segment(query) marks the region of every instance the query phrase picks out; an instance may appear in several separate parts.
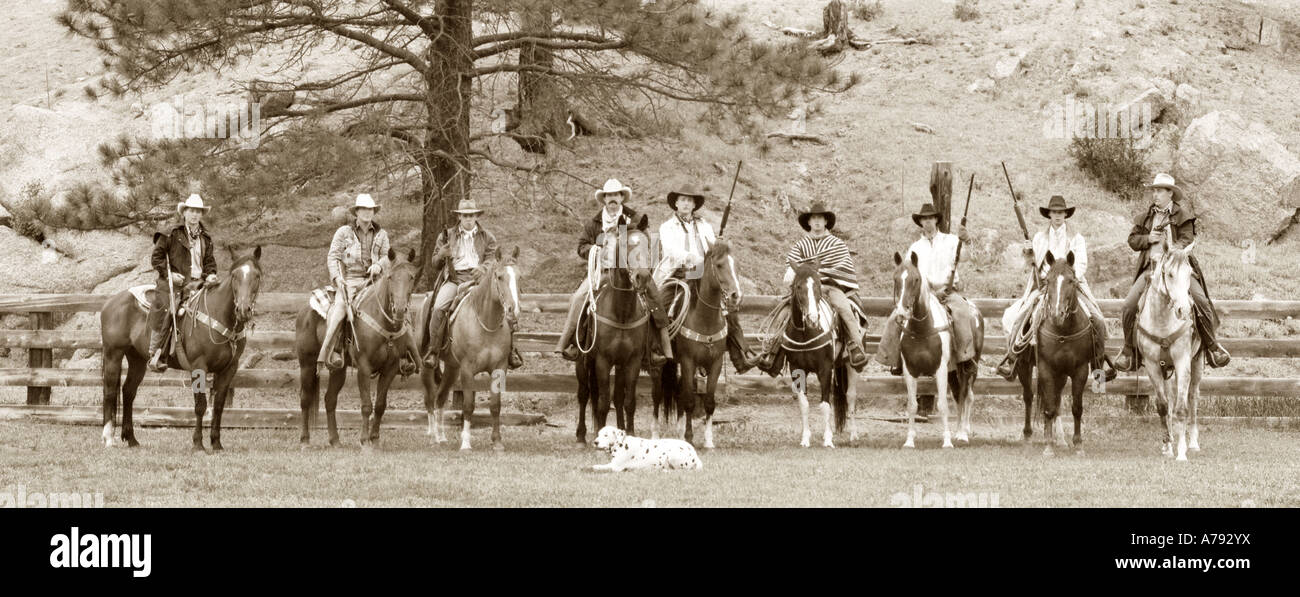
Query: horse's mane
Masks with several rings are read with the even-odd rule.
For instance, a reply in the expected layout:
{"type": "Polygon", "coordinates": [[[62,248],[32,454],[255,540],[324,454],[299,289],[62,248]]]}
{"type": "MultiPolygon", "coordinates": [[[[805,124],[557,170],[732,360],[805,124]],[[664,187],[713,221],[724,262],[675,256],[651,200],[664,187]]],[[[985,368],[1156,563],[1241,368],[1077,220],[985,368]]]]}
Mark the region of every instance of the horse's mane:
{"type": "Polygon", "coordinates": [[[726,241],[719,239],[712,245],[705,255],[706,259],[711,258],[726,258],[730,253],[729,245],[726,241]]]}

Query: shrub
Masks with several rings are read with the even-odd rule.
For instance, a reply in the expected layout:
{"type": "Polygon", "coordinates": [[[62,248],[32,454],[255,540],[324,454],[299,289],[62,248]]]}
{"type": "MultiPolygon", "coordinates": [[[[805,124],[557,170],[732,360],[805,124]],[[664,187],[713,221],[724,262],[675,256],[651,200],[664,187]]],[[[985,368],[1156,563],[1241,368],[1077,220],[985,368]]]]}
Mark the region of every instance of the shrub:
{"type": "Polygon", "coordinates": [[[1079,168],[1097,181],[1103,189],[1114,193],[1128,200],[1139,200],[1143,197],[1144,183],[1151,174],[1147,160],[1149,149],[1140,149],[1135,146],[1132,139],[1122,138],[1096,138],[1074,137],[1069,148],[1069,153],[1074,159],[1079,168]]]}
{"type": "Polygon", "coordinates": [[[871,21],[883,14],[884,9],[879,0],[873,2],[869,2],[865,0],[854,0],[850,5],[850,14],[864,21],[871,21]]]}
{"type": "Polygon", "coordinates": [[[978,19],[981,15],[978,6],[978,0],[958,0],[954,6],[953,13],[958,20],[967,21],[978,19]]]}

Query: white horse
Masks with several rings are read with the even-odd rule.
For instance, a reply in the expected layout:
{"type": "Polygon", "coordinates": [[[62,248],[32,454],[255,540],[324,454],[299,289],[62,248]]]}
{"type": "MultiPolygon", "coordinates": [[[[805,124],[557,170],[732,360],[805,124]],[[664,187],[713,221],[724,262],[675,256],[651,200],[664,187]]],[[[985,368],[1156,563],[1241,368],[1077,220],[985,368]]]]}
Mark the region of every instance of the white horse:
{"type": "Polygon", "coordinates": [[[1172,435],[1178,437],[1177,460],[1186,462],[1188,449],[1199,451],[1197,416],[1197,403],[1203,366],[1200,337],[1196,329],[1194,306],[1189,295],[1190,285],[1194,283],[1192,266],[1189,258],[1195,242],[1182,249],[1172,245],[1167,236],[1163,243],[1165,251],[1150,273],[1150,284],[1139,303],[1136,342],[1156,395],[1158,411],[1166,432],[1162,446],[1162,454],[1173,457],[1172,435]],[[1187,436],[1189,409],[1191,422],[1190,443],[1187,436]],[[1172,418],[1168,415],[1171,396],[1172,400],[1172,418]]]}

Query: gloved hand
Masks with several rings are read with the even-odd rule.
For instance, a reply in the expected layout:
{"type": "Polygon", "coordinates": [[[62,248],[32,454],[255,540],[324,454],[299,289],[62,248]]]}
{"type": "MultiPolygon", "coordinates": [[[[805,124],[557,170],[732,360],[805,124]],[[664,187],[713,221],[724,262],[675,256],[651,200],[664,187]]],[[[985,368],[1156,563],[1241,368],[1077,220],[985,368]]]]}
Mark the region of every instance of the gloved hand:
{"type": "Polygon", "coordinates": [[[173,284],[178,285],[182,285],[186,282],[186,278],[181,274],[175,272],[171,272],[170,277],[173,284]]]}
{"type": "Polygon", "coordinates": [[[377,263],[371,265],[368,269],[368,275],[373,276],[379,276],[382,272],[382,267],[377,263]]]}
{"type": "Polygon", "coordinates": [[[956,235],[962,243],[970,244],[970,237],[968,232],[965,226],[959,225],[957,229],[956,235]]]}
{"type": "Polygon", "coordinates": [[[218,281],[218,277],[214,274],[209,274],[206,279],[206,284],[211,285],[215,285],[218,281]]]}

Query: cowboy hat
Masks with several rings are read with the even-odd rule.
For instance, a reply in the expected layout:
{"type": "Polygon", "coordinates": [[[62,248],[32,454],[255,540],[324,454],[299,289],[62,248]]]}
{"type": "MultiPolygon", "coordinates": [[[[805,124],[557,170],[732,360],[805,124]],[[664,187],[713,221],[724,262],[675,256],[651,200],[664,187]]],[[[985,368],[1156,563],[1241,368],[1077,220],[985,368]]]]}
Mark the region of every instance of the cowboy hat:
{"type": "Polygon", "coordinates": [[[1059,195],[1055,195],[1050,198],[1049,203],[1046,207],[1039,207],[1040,214],[1045,218],[1050,218],[1050,212],[1059,210],[1065,212],[1065,218],[1068,219],[1072,216],[1076,208],[1071,206],[1067,206],[1064,198],[1059,195]]]}
{"type": "Polygon", "coordinates": [[[453,213],[471,215],[476,215],[484,213],[483,209],[477,208],[476,202],[472,199],[463,199],[458,202],[457,208],[452,210],[453,213]]]}
{"type": "Polygon", "coordinates": [[[809,219],[814,215],[820,215],[824,217],[825,221],[825,229],[829,231],[833,229],[836,221],[836,217],[835,213],[827,209],[823,202],[818,201],[813,203],[809,210],[798,215],[798,221],[801,227],[806,231],[810,231],[809,219]]]}
{"type": "Polygon", "coordinates": [[[931,217],[938,219],[941,215],[934,207],[932,203],[925,203],[922,207],[920,211],[911,216],[915,224],[919,226],[921,225],[920,219],[931,217]]]}
{"type": "Polygon", "coordinates": [[[372,197],[368,194],[359,194],[356,198],[354,205],[348,208],[349,213],[355,216],[356,210],[360,208],[367,208],[372,209],[376,214],[381,210],[381,205],[375,203],[372,197]]]}
{"type": "Polygon", "coordinates": [[[191,194],[185,201],[177,204],[177,213],[183,215],[184,209],[199,209],[206,213],[212,207],[205,205],[201,197],[197,194],[191,194]]]}
{"type": "Polygon", "coordinates": [[[671,210],[676,211],[676,202],[678,198],[685,197],[693,199],[695,205],[693,211],[698,210],[703,204],[707,197],[703,191],[691,184],[688,184],[683,187],[679,187],[679,190],[669,192],[667,196],[667,202],[671,210]]]}
{"type": "Polygon", "coordinates": [[[623,203],[630,199],[632,189],[624,185],[616,179],[612,178],[606,181],[603,188],[594,192],[595,199],[603,204],[603,195],[619,194],[623,194],[623,203]]]}
{"type": "Polygon", "coordinates": [[[1153,182],[1146,186],[1153,189],[1158,188],[1165,188],[1172,191],[1174,200],[1181,203],[1183,198],[1182,190],[1175,184],[1175,180],[1171,175],[1164,173],[1158,173],[1154,178],[1153,182]]]}

